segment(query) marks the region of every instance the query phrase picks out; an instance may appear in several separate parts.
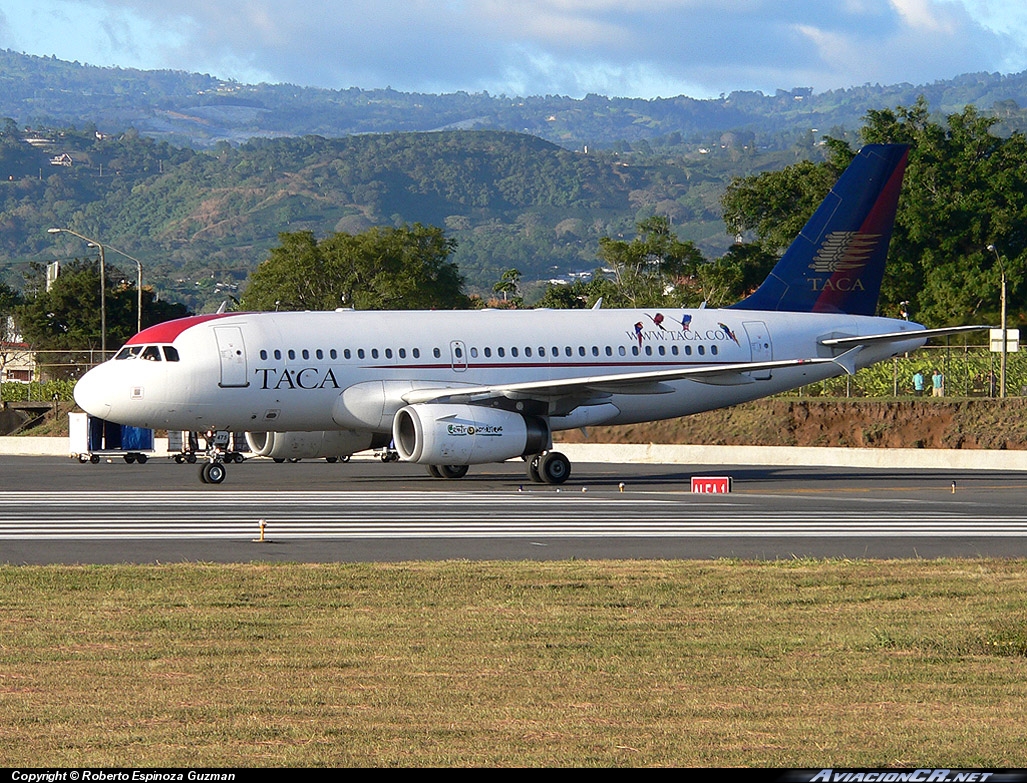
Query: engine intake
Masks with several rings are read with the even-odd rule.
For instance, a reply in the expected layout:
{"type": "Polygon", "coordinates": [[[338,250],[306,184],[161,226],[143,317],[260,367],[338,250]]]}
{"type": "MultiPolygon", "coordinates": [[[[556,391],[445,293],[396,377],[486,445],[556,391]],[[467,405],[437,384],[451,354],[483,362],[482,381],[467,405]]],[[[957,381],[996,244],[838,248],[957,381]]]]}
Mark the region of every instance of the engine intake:
{"type": "Polygon", "coordinates": [[[421,403],[406,406],[398,411],[393,422],[393,436],[395,447],[403,460],[430,465],[464,465],[503,461],[511,458],[540,453],[550,447],[550,431],[544,419],[504,410],[464,404],[421,403]]]}

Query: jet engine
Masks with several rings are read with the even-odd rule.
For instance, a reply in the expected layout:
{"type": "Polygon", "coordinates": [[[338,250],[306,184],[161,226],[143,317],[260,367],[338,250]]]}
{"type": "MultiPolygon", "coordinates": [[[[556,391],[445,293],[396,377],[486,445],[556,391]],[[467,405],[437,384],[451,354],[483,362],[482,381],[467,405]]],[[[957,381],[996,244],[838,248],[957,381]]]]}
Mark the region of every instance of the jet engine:
{"type": "Polygon", "coordinates": [[[373,433],[351,430],[333,431],[289,432],[246,432],[246,441],[255,455],[271,457],[277,460],[287,460],[342,457],[373,447],[373,433]]]}
{"type": "Polygon", "coordinates": [[[393,438],[396,449],[403,460],[431,465],[463,465],[503,461],[511,458],[540,453],[551,447],[548,424],[541,418],[505,410],[462,404],[419,403],[405,406],[396,413],[393,424],[393,438]]]}

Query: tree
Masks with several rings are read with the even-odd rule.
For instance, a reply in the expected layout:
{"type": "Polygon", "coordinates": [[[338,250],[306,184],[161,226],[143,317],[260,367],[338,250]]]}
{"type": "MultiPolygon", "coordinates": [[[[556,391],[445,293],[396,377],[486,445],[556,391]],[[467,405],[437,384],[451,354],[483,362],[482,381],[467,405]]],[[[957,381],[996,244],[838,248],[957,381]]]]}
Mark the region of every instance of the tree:
{"type": "Polygon", "coordinates": [[[359,309],[454,309],[468,306],[468,300],[462,290],[463,280],[455,264],[448,260],[455,247],[455,241],[445,237],[442,229],[416,224],[400,228],[376,227],[359,234],[336,233],[320,241],[309,231],[279,234],[281,246],[271,250],[269,257],[252,273],[241,303],[244,308],[256,310],[329,310],[347,306],[359,309]]]}
{"type": "MultiPolygon", "coordinates": [[[[97,349],[101,346],[100,277],[98,260],[79,261],[64,264],[50,290],[38,289],[27,296],[23,304],[15,309],[16,320],[24,339],[36,350],[53,350],[60,351],[97,349]]],[[[135,333],[137,317],[137,291],[118,268],[109,264],[106,268],[106,300],[107,342],[109,347],[120,346],[135,333]]],[[[142,321],[144,327],[189,314],[184,305],[156,300],[152,290],[144,289],[142,321]]],[[[43,274],[42,265],[32,265],[36,277],[43,274]]]]}
{"type": "Polygon", "coordinates": [[[521,272],[517,269],[509,269],[504,271],[499,281],[493,285],[492,289],[495,294],[502,294],[502,303],[509,303],[514,308],[518,308],[523,303],[523,299],[518,295],[518,284],[521,277],[521,272]]]}
{"type": "Polygon", "coordinates": [[[685,304],[691,293],[686,280],[693,277],[704,258],[692,242],[679,240],[671,231],[668,218],[656,216],[637,223],[638,235],[630,242],[604,237],[600,239],[599,259],[613,271],[614,295],[608,305],[616,307],[646,307],[685,304]]]}

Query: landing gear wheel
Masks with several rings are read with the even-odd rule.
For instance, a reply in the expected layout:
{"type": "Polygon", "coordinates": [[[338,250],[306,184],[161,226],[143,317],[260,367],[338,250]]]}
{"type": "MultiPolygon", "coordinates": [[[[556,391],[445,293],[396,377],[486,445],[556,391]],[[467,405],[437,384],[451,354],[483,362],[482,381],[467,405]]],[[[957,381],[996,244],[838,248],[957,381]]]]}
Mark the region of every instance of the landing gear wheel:
{"type": "Polygon", "coordinates": [[[223,463],[217,462],[205,463],[201,466],[200,473],[200,478],[204,483],[219,484],[225,480],[227,472],[223,463]]]}
{"type": "Polygon", "coordinates": [[[325,461],[330,464],[334,464],[334,463],[338,462],[338,457],[325,457],[325,461]]]}
{"type": "Polygon", "coordinates": [[[545,483],[552,484],[561,484],[567,481],[570,475],[571,469],[570,463],[566,456],[558,452],[549,452],[541,457],[539,464],[539,473],[545,483]]]}
{"type": "Polygon", "coordinates": [[[542,455],[537,454],[526,457],[526,471],[529,478],[532,482],[539,483],[543,483],[544,480],[539,471],[539,466],[542,455]]]}
{"type": "Polygon", "coordinates": [[[438,466],[429,464],[427,467],[428,473],[434,478],[440,479],[443,477],[440,471],[438,466]]]}
{"type": "Polygon", "coordinates": [[[440,477],[447,479],[459,479],[464,477],[468,473],[469,466],[465,465],[441,465],[437,467],[440,477]]]}

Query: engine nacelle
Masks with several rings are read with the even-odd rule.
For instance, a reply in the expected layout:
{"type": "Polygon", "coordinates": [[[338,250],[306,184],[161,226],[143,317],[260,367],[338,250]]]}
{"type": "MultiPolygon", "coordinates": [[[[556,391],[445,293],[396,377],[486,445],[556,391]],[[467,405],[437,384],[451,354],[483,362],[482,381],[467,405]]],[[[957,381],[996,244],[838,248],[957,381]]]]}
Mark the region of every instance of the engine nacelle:
{"type": "Polygon", "coordinates": [[[393,438],[395,447],[402,460],[432,465],[464,465],[503,461],[511,458],[540,453],[550,447],[550,435],[548,426],[544,419],[504,410],[464,404],[420,403],[406,406],[398,411],[393,422],[393,438]]]}
{"type": "Polygon", "coordinates": [[[251,450],[258,456],[271,457],[275,459],[310,459],[328,457],[343,457],[372,447],[373,433],[351,430],[292,432],[246,432],[246,440],[251,450]]]}

